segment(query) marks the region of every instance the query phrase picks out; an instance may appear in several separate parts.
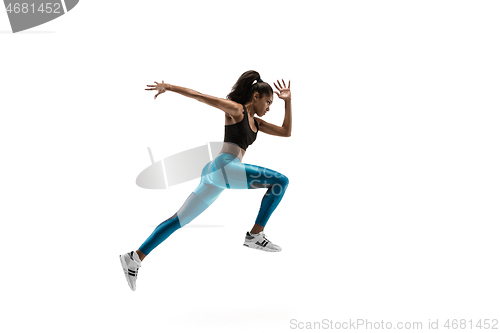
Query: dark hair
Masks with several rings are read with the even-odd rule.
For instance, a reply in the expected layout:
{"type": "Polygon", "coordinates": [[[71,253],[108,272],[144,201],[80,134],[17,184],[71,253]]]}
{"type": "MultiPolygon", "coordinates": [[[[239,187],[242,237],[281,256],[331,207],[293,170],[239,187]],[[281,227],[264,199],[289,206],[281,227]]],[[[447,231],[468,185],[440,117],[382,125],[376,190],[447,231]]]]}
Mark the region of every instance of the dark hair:
{"type": "Polygon", "coordinates": [[[271,86],[267,83],[261,80],[259,73],[253,70],[249,70],[241,75],[240,77],[232,88],[231,92],[227,95],[227,99],[234,101],[241,104],[244,104],[251,100],[254,92],[258,92],[260,96],[265,95],[272,96],[273,90],[271,86]]]}

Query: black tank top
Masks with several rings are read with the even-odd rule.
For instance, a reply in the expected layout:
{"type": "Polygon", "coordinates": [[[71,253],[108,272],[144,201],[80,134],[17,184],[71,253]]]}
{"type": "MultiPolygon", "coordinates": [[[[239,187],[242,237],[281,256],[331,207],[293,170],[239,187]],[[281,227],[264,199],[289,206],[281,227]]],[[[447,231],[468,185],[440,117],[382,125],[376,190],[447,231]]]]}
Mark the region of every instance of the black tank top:
{"type": "Polygon", "coordinates": [[[243,112],[244,116],[243,120],[237,123],[229,125],[225,125],[225,131],[224,142],[228,142],[233,143],[237,145],[241,148],[245,150],[256,140],[257,135],[259,128],[257,122],[254,117],[254,122],[257,129],[257,132],[253,132],[251,128],[250,128],[247,110],[243,104],[244,111],[243,112]]]}

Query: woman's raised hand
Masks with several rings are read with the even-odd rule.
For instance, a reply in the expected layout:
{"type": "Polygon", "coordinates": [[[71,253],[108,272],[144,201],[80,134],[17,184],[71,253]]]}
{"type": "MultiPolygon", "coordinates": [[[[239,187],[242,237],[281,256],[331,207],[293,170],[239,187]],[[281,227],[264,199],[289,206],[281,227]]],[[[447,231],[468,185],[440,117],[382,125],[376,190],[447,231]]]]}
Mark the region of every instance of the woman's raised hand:
{"type": "Polygon", "coordinates": [[[169,84],[164,83],[164,81],[161,82],[163,83],[159,83],[155,81],[154,83],[157,85],[147,85],[147,86],[152,88],[147,88],[144,90],[157,90],[158,92],[154,97],[155,100],[157,96],[163,93],[171,88],[169,84]]]}
{"type": "Polygon", "coordinates": [[[278,96],[280,98],[284,100],[291,100],[290,81],[289,79],[288,88],[286,85],[284,80],[282,78],[283,86],[281,84],[279,80],[277,80],[278,85],[277,86],[275,82],[274,85],[279,92],[275,91],[275,92],[278,96]]]}

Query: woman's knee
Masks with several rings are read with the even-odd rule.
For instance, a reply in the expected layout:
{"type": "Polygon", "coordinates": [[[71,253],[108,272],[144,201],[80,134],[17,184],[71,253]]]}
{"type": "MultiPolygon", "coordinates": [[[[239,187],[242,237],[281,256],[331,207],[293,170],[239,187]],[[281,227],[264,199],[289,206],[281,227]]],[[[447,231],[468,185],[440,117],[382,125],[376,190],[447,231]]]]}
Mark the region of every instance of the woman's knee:
{"type": "Polygon", "coordinates": [[[286,190],[288,186],[289,182],[289,179],[285,176],[281,174],[280,174],[276,177],[276,181],[277,180],[273,186],[269,189],[271,193],[277,196],[282,196],[286,190]]]}
{"type": "Polygon", "coordinates": [[[288,187],[289,181],[288,177],[284,176],[286,175],[280,174],[280,178],[279,176],[280,181],[280,185],[284,188],[286,189],[288,187]]]}

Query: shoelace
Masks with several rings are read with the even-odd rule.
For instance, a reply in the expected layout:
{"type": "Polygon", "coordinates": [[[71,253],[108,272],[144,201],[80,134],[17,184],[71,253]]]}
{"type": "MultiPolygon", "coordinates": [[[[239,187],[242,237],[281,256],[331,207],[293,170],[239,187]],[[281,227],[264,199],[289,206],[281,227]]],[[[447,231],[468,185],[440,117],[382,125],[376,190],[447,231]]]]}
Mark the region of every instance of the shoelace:
{"type": "Polygon", "coordinates": [[[262,236],[264,240],[271,244],[274,244],[266,238],[265,234],[261,233],[260,235],[262,236]]]}

